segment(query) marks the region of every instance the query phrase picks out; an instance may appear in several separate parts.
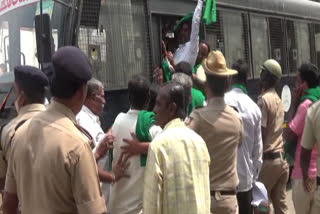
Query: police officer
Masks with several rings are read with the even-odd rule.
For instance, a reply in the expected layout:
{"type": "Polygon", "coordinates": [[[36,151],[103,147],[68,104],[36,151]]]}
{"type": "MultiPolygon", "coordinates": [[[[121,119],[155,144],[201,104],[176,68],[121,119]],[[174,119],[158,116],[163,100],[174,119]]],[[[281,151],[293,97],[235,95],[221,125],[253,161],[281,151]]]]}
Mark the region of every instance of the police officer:
{"type": "MultiPolygon", "coordinates": [[[[261,67],[260,81],[262,90],[257,103],[261,110],[262,115],[261,120],[261,126],[263,146],[263,163],[260,174],[259,179],[265,186],[268,192],[269,200],[273,205],[275,214],[284,214],[288,212],[288,209],[286,201],[286,186],[289,175],[289,171],[288,166],[282,155],[283,151],[283,141],[282,137],[284,117],[284,109],[280,98],[275,90],[276,86],[280,80],[282,73],[281,67],[278,62],[272,59],[267,60],[261,67]]],[[[269,214],[271,212],[269,206],[269,214]]]]}
{"type": "Polygon", "coordinates": [[[189,121],[189,127],[199,134],[206,142],[211,161],[210,168],[211,211],[212,213],[227,214],[238,214],[238,205],[236,195],[236,189],[239,183],[236,164],[238,147],[241,141],[242,133],[242,121],[236,111],[232,108],[226,105],[224,99],[224,95],[230,85],[229,77],[238,73],[237,71],[227,68],[225,59],[220,51],[214,51],[209,53],[208,57],[203,62],[203,67],[206,73],[207,84],[210,94],[210,98],[207,106],[201,109],[195,110],[191,113],[189,121]]]}
{"type": "Polygon", "coordinates": [[[3,127],[1,134],[1,151],[3,156],[0,160],[0,164],[5,167],[4,173],[1,177],[1,191],[4,187],[5,174],[11,146],[11,141],[16,131],[22,123],[29,119],[38,113],[45,110],[45,106],[43,105],[45,97],[45,87],[48,86],[48,80],[45,74],[35,67],[29,66],[17,66],[14,68],[14,72],[15,80],[13,85],[13,89],[15,96],[15,105],[18,116],[12,119],[9,123],[3,127]]]}
{"type": "Polygon", "coordinates": [[[74,47],[62,47],[54,54],[52,62],[54,70],[54,75],[51,84],[52,101],[46,111],[37,115],[22,125],[16,133],[12,143],[12,147],[5,187],[4,212],[10,214],[16,212],[19,198],[22,213],[36,213],[57,214],[62,213],[97,214],[106,213],[106,205],[100,189],[96,163],[90,146],[91,136],[77,126],[75,116],[81,109],[87,94],[87,82],[92,76],[92,68],[83,52],[74,47]]]}

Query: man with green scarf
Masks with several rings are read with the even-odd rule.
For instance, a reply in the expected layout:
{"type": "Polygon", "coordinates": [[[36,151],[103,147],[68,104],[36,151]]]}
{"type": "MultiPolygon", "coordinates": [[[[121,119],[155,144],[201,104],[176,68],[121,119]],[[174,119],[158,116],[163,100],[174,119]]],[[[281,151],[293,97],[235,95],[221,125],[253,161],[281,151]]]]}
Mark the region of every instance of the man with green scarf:
{"type": "Polygon", "coordinates": [[[257,105],[249,96],[246,88],[248,67],[246,63],[242,60],[239,60],[232,65],[232,69],[237,70],[239,74],[234,75],[232,79],[233,83],[229,92],[224,97],[226,104],[237,110],[243,122],[243,135],[241,143],[238,148],[237,163],[237,169],[239,180],[239,184],[237,188],[237,197],[239,208],[239,214],[253,214],[253,209],[251,205],[252,197],[252,189],[259,175],[262,164],[262,151],[261,120],[261,111],[257,105]]]}
{"type": "Polygon", "coordinates": [[[313,194],[316,188],[316,179],[317,173],[316,166],[317,150],[314,146],[311,156],[311,162],[308,173],[308,177],[304,182],[303,179],[300,164],[301,142],[307,110],[312,103],[320,99],[320,90],[318,78],[318,70],[315,65],[309,63],[305,64],[302,64],[298,70],[296,77],[296,87],[293,92],[293,96],[291,108],[289,112],[289,125],[285,133],[286,140],[294,152],[295,150],[294,159],[294,166],[291,177],[292,181],[292,187],[293,189],[292,196],[296,213],[309,213],[313,202],[313,194]]]}

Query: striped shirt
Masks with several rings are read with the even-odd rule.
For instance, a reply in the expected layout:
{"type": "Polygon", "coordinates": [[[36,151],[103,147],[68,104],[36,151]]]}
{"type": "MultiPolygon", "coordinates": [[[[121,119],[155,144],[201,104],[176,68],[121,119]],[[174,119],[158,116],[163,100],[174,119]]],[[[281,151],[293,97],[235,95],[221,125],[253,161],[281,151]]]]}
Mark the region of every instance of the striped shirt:
{"type": "Polygon", "coordinates": [[[143,212],[149,214],[161,213],[162,214],[199,214],[210,213],[210,190],[209,173],[210,157],[205,142],[200,136],[190,129],[186,127],[184,123],[179,119],[174,119],[166,125],[163,132],[153,140],[149,147],[147,163],[145,171],[143,202],[143,212]]]}

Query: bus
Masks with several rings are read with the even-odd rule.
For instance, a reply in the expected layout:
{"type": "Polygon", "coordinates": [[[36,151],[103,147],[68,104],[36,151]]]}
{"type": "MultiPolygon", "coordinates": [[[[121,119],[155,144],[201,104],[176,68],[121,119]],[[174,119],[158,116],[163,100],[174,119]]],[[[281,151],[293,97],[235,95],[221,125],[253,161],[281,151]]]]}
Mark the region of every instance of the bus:
{"type": "MultiPolygon", "coordinates": [[[[43,0],[0,0],[0,98],[4,99],[10,89],[10,85],[3,84],[12,74],[13,67],[18,64],[22,64],[38,66],[45,71],[49,63],[52,53],[60,47],[67,45],[78,46],[87,56],[93,67],[95,77],[101,81],[105,87],[106,105],[101,117],[103,129],[109,128],[118,113],[129,109],[127,90],[127,83],[131,76],[138,73],[144,73],[152,79],[153,68],[161,62],[161,41],[164,40],[167,44],[174,44],[174,35],[172,28],[181,17],[195,9],[197,0],[43,0]]],[[[320,3],[304,0],[217,0],[217,21],[209,26],[201,26],[203,39],[207,41],[212,49],[220,49],[224,54],[229,66],[238,59],[244,59],[248,64],[250,70],[248,88],[249,94],[255,101],[258,96],[257,83],[259,79],[260,66],[267,58],[274,58],[282,65],[283,75],[278,92],[282,96],[286,111],[290,109],[291,90],[294,86],[296,72],[299,65],[304,62],[312,62],[320,68],[320,3]]],[[[12,107],[13,99],[11,94],[5,106],[0,113],[0,123],[7,120],[13,115],[12,107]]],[[[169,45],[169,50],[174,50],[175,46],[169,45]]]]}

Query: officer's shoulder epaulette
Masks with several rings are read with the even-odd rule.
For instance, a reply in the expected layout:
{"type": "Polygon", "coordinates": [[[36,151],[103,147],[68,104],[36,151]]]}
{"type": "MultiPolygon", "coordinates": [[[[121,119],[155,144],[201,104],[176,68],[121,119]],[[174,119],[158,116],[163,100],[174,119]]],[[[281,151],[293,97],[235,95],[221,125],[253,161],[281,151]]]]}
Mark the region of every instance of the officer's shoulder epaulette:
{"type": "Polygon", "coordinates": [[[85,129],[79,125],[75,123],[74,122],[75,127],[83,134],[88,138],[90,147],[93,149],[95,146],[94,141],[93,143],[93,138],[89,132],[85,129]]]}

